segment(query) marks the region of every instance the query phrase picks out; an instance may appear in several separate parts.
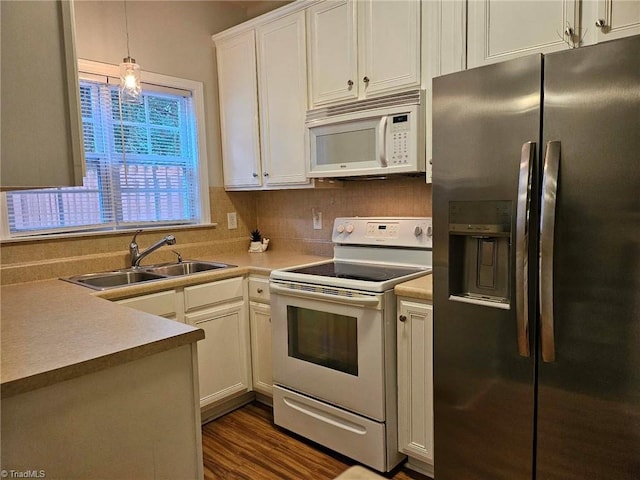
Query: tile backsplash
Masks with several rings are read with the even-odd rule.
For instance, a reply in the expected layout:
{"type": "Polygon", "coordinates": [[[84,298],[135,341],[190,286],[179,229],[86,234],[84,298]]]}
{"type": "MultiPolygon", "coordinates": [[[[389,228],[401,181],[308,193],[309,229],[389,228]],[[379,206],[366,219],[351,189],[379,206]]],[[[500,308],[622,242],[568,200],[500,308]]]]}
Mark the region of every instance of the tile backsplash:
{"type": "Polygon", "coordinates": [[[426,184],[423,177],[399,177],[394,179],[346,181],[336,188],[318,188],[311,190],[293,190],[266,191],[257,193],[256,210],[258,225],[263,235],[271,239],[270,248],[288,248],[311,254],[332,255],[331,237],[334,218],[344,216],[431,216],[431,185],[426,184]],[[313,230],[313,209],[322,213],[322,229],[313,230]]]}
{"type": "MultiPolygon", "coordinates": [[[[334,218],[341,216],[431,216],[431,186],[426,184],[423,178],[400,177],[395,179],[349,181],[330,188],[249,192],[227,192],[221,187],[211,187],[209,192],[212,220],[217,226],[182,229],[174,228],[144,232],[138,237],[138,243],[144,248],[169,233],[175,234],[178,243],[170,248],[163,248],[153,253],[153,263],[171,261],[175,259],[172,249],[180,252],[184,258],[215,258],[216,253],[241,252],[247,250],[250,231],[257,227],[270,242],[269,248],[330,256],[332,252],[331,234],[334,218]],[[227,229],[227,212],[237,212],[237,229],[227,229]],[[312,213],[314,209],[322,214],[322,228],[314,231],[312,213]]],[[[126,267],[129,261],[128,247],[132,234],[128,232],[66,238],[51,238],[16,242],[3,242],[0,248],[0,283],[7,284],[46,279],[126,267]]]]}

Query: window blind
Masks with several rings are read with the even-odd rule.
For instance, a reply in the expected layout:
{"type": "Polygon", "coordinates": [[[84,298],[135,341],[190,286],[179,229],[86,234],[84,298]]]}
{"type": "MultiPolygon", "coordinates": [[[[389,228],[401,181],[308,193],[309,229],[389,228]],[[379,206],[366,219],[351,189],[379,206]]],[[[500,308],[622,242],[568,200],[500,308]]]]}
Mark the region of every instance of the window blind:
{"type": "Polygon", "coordinates": [[[138,226],[198,223],[201,215],[200,208],[194,107],[190,92],[171,88],[143,87],[142,103],[138,104],[120,103],[118,86],[104,82],[86,79],[80,81],[80,98],[87,174],[82,187],[57,188],[9,192],[6,197],[11,236],[83,230],[129,228],[138,226]]]}

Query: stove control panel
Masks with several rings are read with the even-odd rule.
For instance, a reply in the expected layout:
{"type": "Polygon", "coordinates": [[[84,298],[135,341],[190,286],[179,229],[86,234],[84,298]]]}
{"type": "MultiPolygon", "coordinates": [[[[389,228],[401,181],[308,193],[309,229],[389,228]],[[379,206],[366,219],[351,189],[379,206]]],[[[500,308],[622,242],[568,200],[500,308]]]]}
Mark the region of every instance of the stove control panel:
{"type": "Polygon", "coordinates": [[[368,222],[367,227],[366,236],[370,238],[398,238],[399,227],[397,223],[389,222],[390,223],[368,222]]]}
{"type": "Polygon", "coordinates": [[[405,217],[401,218],[395,217],[343,217],[335,219],[332,239],[334,243],[352,245],[377,245],[424,248],[432,248],[432,219],[428,217],[405,217]]]}

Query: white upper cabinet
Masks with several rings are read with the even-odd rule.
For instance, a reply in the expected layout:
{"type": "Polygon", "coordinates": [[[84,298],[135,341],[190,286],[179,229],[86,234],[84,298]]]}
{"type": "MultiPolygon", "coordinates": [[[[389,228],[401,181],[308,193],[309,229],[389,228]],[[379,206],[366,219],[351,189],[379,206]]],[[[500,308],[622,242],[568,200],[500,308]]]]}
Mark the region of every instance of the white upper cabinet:
{"type": "Polygon", "coordinates": [[[356,18],[356,3],[348,0],[328,1],[314,5],[307,10],[309,47],[308,58],[308,68],[310,80],[310,95],[312,105],[318,105],[338,101],[358,99],[357,41],[356,18]]]}
{"type": "Polygon", "coordinates": [[[597,11],[592,13],[593,22],[592,26],[588,25],[595,33],[595,43],[633,35],[640,34],[640,0],[599,0],[591,3],[597,5],[597,11]]]}
{"type": "Polygon", "coordinates": [[[216,43],[217,56],[223,159],[224,184],[228,187],[260,187],[262,175],[260,161],[258,114],[258,98],[256,74],[255,34],[252,29],[229,39],[216,43]]]}
{"type": "Polygon", "coordinates": [[[260,120],[260,134],[263,170],[263,182],[265,186],[309,183],[305,168],[304,125],[307,102],[306,47],[305,46],[305,13],[301,11],[257,28],[260,120]]]}
{"type": "Polygon", "coordinates": [[[359,31],[359,60],[360,84],[364,89],[364,95],[370,95],[406,87],[419,86],[420,80],[420,3],[415,1],[390,1],[371,0],[358,3],[359,31]]]}
{"type": "Polygon", "coordinates": [[[2,75],[1,104],[2,125],[1,129],[0,152],[3,188],[69,186],[82,185],[84,172],[84,151],[82,143],[82,130],[79,89],[75,46],[73,2],[65,0],[34,2],[0,2],[2,75]]]}
{"type": "Polygon", "coordinates": [[[469,0],[468,5],[468,34],[467,67],[471,68],[534,53],[548,53],[569,48],[567,41],[573,40],[566,33],[567,28],[573,29],[575,34],[578,23],[577,4],[572,0],[523,1],[511,2],[496,0],[469,0]]]}
{"type": "Polygon", "coordinates": [[[533,53],[548,53],[560,50],[582,46],[640,33],[640,0],[557,0],[535,1],[531,0],[514,2],[499,0],[468,0],[468,23],[467,68],[493,63],[533,53]]]}
{"type": "Polygon", "coordinates": [[[304,11],[297,12],[237,30],[214,36],[217,52],[223,160],[224,183],[227,190],[251,190],[308,187],[313,185],[306,176],[304,140],[304,123],[307,106],[306,49],[305,19],[304,11]]]}
{"type": "Polygon", "coordinates": [[[343,0],[322,2],[307,8],[309,89],[311,108],[333,102],[346,101],[420,86],[420,2],[413,0],[388,1],[384,0],[343,0]]]}

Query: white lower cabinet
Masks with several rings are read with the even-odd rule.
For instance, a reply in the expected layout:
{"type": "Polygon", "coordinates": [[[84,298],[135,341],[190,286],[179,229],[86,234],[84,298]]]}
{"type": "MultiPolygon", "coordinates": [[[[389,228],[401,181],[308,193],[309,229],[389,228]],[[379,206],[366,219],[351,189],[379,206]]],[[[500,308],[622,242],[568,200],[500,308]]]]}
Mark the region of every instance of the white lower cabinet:
{"type": "Polygon", "coordinates": [[[271,309],[270,305],[256,302],[250,302],[250,311],[251,345],[253,380],[253,387],[255,391],[271,396],[273,395],[272,357],[271,336],[271,309]]]}
{"type": "Polygon", "coordinates": [[[262,276],[252,276],[248,281],[248,289],[245,289],[245,278],[239,277],[123,299],[115,302],[128,307],[189,324],[205,330],[205,339],[197,343],[198,357],[200,400],[201,407],[217,407],[226,402],[253,390],[268,397],[273,397],[271,338],[271,309],[269,303],[269,279],[262,276]]]}
{"type": "Polygon", "coordinates": [[[215,404],[251,390],[251,367],[249,330],[242,278],[234,278],[185,288],[184,293],[186,322],[205,331],[205,339],[198,342],[198,358],[201,407],[215,404]]]}
{"type": "Polygon", "coordinates": [[[271,329],[271,308],[269,303],[269,278],[250,277],[249,282],[249,311],[251,335],[251,349],[253,380],[253,389],[257,392],[272,397],[273,392],[271,329]]]}
{"type": "Polygon", "coordinates": [[[433,473],[434,449],[433,426],[433,308],[431,304],[406,298],[398,298],[397,336],[398,400],[398,440],[399,450],[409,456],[409,464],[415,459],[417,468],[429,474],[433,473]]]}

